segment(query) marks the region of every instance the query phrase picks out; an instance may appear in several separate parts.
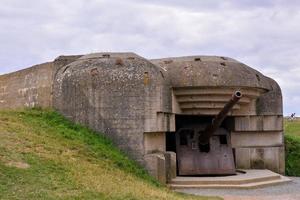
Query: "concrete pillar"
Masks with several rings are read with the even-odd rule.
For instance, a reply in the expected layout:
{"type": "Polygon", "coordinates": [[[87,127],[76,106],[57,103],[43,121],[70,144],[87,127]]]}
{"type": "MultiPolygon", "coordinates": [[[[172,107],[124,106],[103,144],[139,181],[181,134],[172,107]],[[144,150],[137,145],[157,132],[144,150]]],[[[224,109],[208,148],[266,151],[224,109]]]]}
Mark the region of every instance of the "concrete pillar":
{"type": "Polygon", "coordinates": [[[165,157],[163,153],[155,153],[151,154],[148,154],[144,156],[146,166],[145,166],[150,175],[151,175],[159,181],[160,183],[165,184],[166,184],[166,162],[165,157]]]}
{"type": "Polygon", "coordinates": [[[176,153],[174,152],[169,151],[164,154],[165,155],[166,165],[166,177],[168,183],[170,181],[174,178],[176,178],[177,174],[176,157],[176,153]]]}

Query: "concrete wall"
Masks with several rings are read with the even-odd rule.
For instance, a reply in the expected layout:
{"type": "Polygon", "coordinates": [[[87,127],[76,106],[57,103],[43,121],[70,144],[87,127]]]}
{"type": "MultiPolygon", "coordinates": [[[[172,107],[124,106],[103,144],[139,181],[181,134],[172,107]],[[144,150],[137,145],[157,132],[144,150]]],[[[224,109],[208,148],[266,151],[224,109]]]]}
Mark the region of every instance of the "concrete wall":
{"type": "Polygon", "coordinates": [[[0,76],[0,109],[11,109],[27,107],[41,107],[45,108],[48,107],[52,107],[52,91],[53,63],[51,62],[34,66],[30,68],[19,71],[12,73],[0,76]]]}
{"type": "MultiPolygon", "coordinates": [[[[236,164],[237,168],[248,169],[250,168],[255,169],[264,169],[266,168],[279,173],[284,174],[285,168],[284,145],[283,123],[283,119],[282,115],[258,115],[256,116],[251,116],[235,117],[235,123],[233,131],[231,133],[231,142],[232,146],[235,150],[236,164]]],[[[275,114],[278,112],[278,109],[274,110],[275,114]]],[[[268,106],[274,106],[273,104],[268,106]]]]}
{"type": "Polygon", "coordinates": [[[275,147],[270,146],[268,147],[250,147],[236,148],[235,150],[236,158],[236,164],[238,168],[243,169],[269,169],[275,172],[279,173],[284,174],[285,170],[285,164],[284,147],[282,146],[273,146],[275,147]]]}
{"type": "Polygon", "coordinates": [[[13,109],[31,107],[39,107],[46,108],[53,107],[53,79],[59,69],[64,66],[78,59],[82,55],[77,55],[73,56],[61,56],[56,59],[52,62],[49,62],[33,66],[32,67],[8,74],[0,75],[0,109],[13,109]]]}

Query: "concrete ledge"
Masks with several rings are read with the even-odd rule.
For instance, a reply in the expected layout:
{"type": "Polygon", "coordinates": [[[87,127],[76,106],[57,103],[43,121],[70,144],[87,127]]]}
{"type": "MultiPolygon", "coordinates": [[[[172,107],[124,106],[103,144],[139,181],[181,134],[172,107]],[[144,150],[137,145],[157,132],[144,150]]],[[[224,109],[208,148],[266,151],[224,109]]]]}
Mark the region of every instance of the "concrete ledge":
{"type": "Polygon", "coordinates": [[[281,132],[231,132],[231,144],[233,148],[240,147],[262,147],[271,146],[269,147],[276,146],[282,146],[283,144],[283,133],[281,132]]]}
{"type": "Polygon", "coordinates": [[[282,131],[283,129],[283,117],[280,115],[271,115],[269,116],[256,116],[236,117],[235,120],[235,126],[234,130],[237,131],[282,131]]]}
{"type": "Polygon", "coordinates": [[[168,186],[173,189],[186,188],[236,188],[245,189],[254,188],[273,185],[278,184],[286,183],[292,181],[288,178],[280,175],[269,170],[243,170],[247,173],[239,173],[233,176],[213,177],[177,177],[170,182],[168,186]]]}

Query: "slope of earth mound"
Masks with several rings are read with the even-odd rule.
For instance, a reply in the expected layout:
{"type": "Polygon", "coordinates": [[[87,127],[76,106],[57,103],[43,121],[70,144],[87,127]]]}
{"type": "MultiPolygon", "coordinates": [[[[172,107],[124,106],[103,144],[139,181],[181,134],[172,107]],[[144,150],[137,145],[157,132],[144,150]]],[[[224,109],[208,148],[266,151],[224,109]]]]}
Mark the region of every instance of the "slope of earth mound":
{"type": "Polygon", "coordinates": [[[176,199],[214,200],[220,198],[214,197],[198,197],[190,195],[184,195],[173,192],[160,185],[154,180],[139,166],[120,151],[107,139],[84,127],[70,122],[54,111],[50,110],[46,110],[32,109],[33,110],[13,111],[0,111],[0,199],[98,199],[132,200],[155,199],[167,199],[178,200],[176,199]]]}

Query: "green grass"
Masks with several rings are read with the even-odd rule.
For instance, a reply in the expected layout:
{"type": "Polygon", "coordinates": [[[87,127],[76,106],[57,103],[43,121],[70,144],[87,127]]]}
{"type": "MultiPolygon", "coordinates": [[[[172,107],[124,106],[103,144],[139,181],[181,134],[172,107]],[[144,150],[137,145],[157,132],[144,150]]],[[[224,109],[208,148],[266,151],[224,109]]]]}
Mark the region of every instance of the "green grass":
{"type": "Polygon", "coordinates": [[[300,121],[299,119],[297,120],[292,121],[284,120],[284,129],[286,134],[289,135],[300,136],[300,121]]]}
{"type": "Polygon", "coordinates": [[[290,121],[286,120],[284,121],[285,141],[285,146],[286,166],[286,175],[291,176],[300,176],[300,120],[290,121]]]}
{"type": "Polygon", "coordinates": [[[211,200],[220,198],[206,197],[199,197],[179,194],[171,191],[165,187],[160,185],[152,178],[142,168],[114,146],[111,141],[85,127],[72,123],[52,110],[47,110],[31,109],[33,110],[15,111],[0,111],[0,199],[73,199],[102,199],[125,200],[164,199],[170,199],[175,200],[186,199],[211,200]]]}

